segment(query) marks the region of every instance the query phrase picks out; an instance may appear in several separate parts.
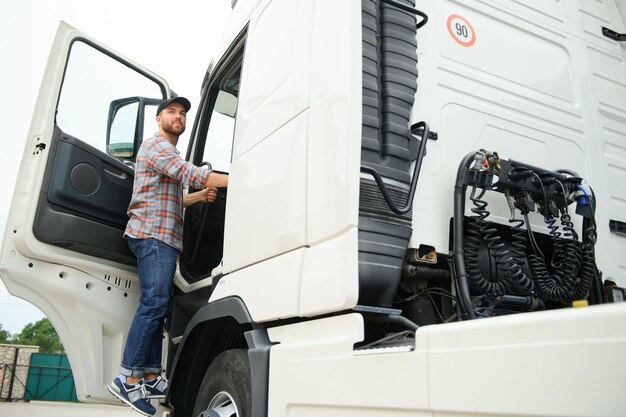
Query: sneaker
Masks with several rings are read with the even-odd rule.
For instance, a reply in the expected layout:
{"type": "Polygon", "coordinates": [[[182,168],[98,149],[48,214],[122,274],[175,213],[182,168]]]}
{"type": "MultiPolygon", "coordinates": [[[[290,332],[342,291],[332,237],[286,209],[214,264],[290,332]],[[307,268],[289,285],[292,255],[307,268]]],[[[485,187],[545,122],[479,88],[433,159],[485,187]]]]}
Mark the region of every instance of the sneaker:
{"type": "Polygon", "coordinates": [[[134,410],[145,416],[153,416],[156,412],[155,407],[151,405],[149,401],[146,397],[146,392],[142,380],[141,380],[135,384],[128,384],[120,379],[120,377],[116,377],[109,385],[107,388],[113,395],[128,405],[134,410]]]}
{"type": "Polygon", "coordinates": [[[159,375],[158,377],[152,380],[144,382],[144,386],[147,394],[147,398],[152,399],[165,399],[169,383],[166,379],[159,375]]]}

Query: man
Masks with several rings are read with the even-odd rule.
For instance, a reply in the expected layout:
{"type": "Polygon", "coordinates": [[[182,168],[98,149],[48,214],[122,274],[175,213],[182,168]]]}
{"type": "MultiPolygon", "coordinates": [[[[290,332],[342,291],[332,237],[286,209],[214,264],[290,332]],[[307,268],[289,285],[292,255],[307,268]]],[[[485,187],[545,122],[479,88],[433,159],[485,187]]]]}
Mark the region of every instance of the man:
{"type": "Polygon", "coordinates": [[[206,167],[198,167],[180,157],[176,145],[186,126],[186,114],[192,105],[185,97],[177,97],[162,101],[158,107],[156,119],[159,129],[153,137],[143,142],[137,155],[132,198],[128,209],[129,219],[125,233],[130,248],[136,256],[141,295],[138,307],[129,331],[121,366],[121,374],[108,386],[109,392],[143,415],[152,415],[157,411],[150,403],[149,398],[164,398],[168,387],[168,381],[161,376],[161,362],[163,323],[169,307],[170,296],[177,258],[182,248],[183,208],[200,201],[213,202],[217,194],[217,188],[226,187],[229,176],[213,172],[206,167]],[[186,184],[203,191],[183,195],[183,188],[186,184]]]}

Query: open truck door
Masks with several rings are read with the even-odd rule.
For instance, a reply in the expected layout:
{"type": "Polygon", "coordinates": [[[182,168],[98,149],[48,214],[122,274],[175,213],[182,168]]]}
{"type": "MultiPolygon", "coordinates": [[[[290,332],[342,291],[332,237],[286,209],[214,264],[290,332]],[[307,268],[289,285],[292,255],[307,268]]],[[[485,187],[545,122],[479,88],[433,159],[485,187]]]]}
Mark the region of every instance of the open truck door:
{"type": "Polygon", "coordinates": [[[0,275],[10,293],[30,301],[48,316],[62,340],[73,370],[78,397],[82,401],[113,401],[105,387],[118,371],[126,335],[140,295],[134,258],[123,237],[127,216],[126,212],[132,191],[134,157],[143,137],[156,130],[155,113],[158,102],[172,94],[165,81],[61,21],[48,61],[25,146],[7,223],[1,255],[0,275]]]}

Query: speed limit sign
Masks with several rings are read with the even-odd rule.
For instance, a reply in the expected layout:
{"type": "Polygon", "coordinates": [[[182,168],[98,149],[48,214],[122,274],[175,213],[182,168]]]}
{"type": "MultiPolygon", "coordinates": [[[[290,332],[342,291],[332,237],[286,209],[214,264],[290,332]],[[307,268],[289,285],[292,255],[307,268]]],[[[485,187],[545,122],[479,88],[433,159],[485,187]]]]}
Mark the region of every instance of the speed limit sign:
{"type": "Polygon", "coordinates": [[[447,28],[449,33],[456,42],[461,45],[465,47],[471,47],[476,41],[476,34],[472,26],[467,19],[459,15],[454,14],[449,16],[447,20],[447,28]]]}

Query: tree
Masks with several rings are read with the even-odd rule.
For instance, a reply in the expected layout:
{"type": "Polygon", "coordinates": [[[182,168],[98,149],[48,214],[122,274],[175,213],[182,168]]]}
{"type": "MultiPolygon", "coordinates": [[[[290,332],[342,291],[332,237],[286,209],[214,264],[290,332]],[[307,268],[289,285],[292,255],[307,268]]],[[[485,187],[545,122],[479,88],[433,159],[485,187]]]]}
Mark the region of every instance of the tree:
{"type": "Polygon", "coordinates": [[[11,343],[11,341],[13,337],[9,331],[5,330],[2,328],[2,324],[0,324],[0,343],[11,343]]]}
{"type": "Polygon", "coordinates": [[[59,337],[51,323],[46,317],[34,323],[30,323],[25,326],[20,333],[13,338],[12,343],[17,344],[40,346],[39,353],[64,353],[64,349],[59,337]]]}

